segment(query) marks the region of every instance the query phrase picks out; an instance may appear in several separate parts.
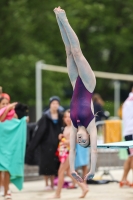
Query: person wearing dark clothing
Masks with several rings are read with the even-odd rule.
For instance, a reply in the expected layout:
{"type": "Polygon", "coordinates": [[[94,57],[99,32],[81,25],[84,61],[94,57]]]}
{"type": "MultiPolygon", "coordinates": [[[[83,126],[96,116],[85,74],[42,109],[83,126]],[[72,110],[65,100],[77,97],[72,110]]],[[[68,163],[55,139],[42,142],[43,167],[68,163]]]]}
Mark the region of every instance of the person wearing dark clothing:
{"type": "Polygon", "coordinates": [[[22,103],[17,103],[17,105],[15,107],[15,112],[17,115],[18,119],[20,119],[24,117],[25,116],[29,116],[29,109],[27,105],[22,103]]]}
{"type": "Polygon", "coordinates": [[[29,152],[28,149],[31,142],[34,136],[35,132],[35,128],[37,124],[36,122],[31,122],[27,124],[27,136],[26,149],[25,160],[25,164],[32,166],[38,166],[39,162],[39,147],[37,148],[36,149],[33,153],[32,151],[32,157],[31,155],[31,151],[29,156],[29,152]]]}
{"type": "Polygon", "coordinates": [[[101,121],[103,118],[104,120],[108,118],[110,114],[109,113],[108,111],[104,111],[103,106],[104,106],[104,102],[99,94],[95,93],[93,96],[93,98],[94,112],[96,117],[95,118],[96,123],[97,121],[101,121]]]}
{"type": "Polygon", "coordinates": [[[57,174],[59,165],[58,157],[56,157],[56,151],[59,143],[58,136],[61,132],[61,129],[63,125],[63,118],[62,114],[58,112],[58,109],[60,101],[58,97],[55,96],[50,98],[50,109],[46,111],[38,122],[36,127],[35,128],[35,134],[29,146],[28,151],[32,152],[33,151],[39,146],[39,173],[40,175],[44,175],[46,182],[46,189],[53,189],[53,184],[54,176],[57,174]],[[50,175],[51,183],[51,187],[48,186],[48,178],[50,175]]]}
{"type": "Polygon", "coordinates": [[[95,120],[97,121],[95,122],[100,121],[104,118],[105,120],[106,118],[106,117],[104,113],[103,107],[99,104],[95,102],[93,103],[94,105],[94,112],[96,115],[95,120]]]}

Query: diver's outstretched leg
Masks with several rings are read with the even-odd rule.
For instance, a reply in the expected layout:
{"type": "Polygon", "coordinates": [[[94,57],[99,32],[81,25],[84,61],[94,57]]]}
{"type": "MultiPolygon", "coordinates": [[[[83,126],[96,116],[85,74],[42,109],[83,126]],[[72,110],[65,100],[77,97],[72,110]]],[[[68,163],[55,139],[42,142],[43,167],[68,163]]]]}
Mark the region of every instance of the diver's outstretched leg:
{"type": "Polygon", "coordinates": [[[65,30],[69,40],[71,47],[71,51],[73,55],[74,59],[78,69],[78,72],[84,84],[88,91],[93,92],[96,84],[96,82],[94,74],[89,64],[82,53],[80,46],[80,44],[78,38],[76,34],[70,25],[66,16],[66,15],[65,11],[59,8],[58,7],[58,11],[57,15],[63,26],[65,30]]]}
{"type": "Polygon", "coordinates": [[[59,19],[58,14],[57,16],[58,12],[58,8],[55,8],[54,11],[56,16],[57,22],[59,27],[63,42],[64,42],[65,48],[69,48],[69,50],[71,50],[71,46],[67,35],[65,30],[60,20],[59,19]]]}
{"type": "Polygon", "coordinates": [[[55,7],[54,12],[56,12],[56,16],[58,17],[61,22],[62,26],[63,26],[68,38],[69,42],[71,45],[71,47],[80,48],[80,46],[78,38],[76,34],[70,25],[66,16],[66,14],[64,10],[63,10],[59,7],[57,8],[56,9],[55,7]],[[69,29],[66,30],[66,26],[65,28],[66,25],[69,26],[69,29]]]}
{"type": "Polygon", "coordinates": [[[68,37],[64,28],[57,14],[58,12],[56,7],[54,10],[54,11],[56,15],[57,22],[61,33],[62,39],[64,43],[66,51],[67,59],[67,65],[69,77],[71,81],[73,88],[75,87],[75,83],[78,76],[78,72],[76,64],[74,60],[74,58],[71,51],[71,47],[68,37]]]}

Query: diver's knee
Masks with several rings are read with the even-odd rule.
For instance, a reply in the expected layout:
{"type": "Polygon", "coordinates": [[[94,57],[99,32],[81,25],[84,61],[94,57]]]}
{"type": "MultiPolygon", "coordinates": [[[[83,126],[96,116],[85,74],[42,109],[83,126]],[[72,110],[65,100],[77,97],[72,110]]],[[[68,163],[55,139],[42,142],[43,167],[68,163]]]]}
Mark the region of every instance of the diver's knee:
{"type": "Polygon", "coordinates": [[[82,53],[80,48],[76,47],[72,47],[71,49],[73,56],[78,57],[82,56],[82,53]]]}

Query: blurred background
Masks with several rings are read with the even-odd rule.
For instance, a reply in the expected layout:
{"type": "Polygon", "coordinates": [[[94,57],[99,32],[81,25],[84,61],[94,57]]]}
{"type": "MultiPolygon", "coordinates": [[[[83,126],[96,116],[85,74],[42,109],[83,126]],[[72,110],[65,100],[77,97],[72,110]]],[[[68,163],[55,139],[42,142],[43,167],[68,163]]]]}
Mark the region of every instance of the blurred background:
{"type": "MultiPolygon", "coordinates": [[[[30,117],[31,121],[35,121],[35,106],[36,102],[35,93],[35,64],[40,60],[47,64],[62,66],[66,66],[66,58],[64,46],[62,41],[53,10],[56,7],[60,5],[66,11],[69,21],[79,38],[83,53],[89,62],[94,71],[100,71],[125,74],[133,74],[133,61],[132,57],[133,53],[133,41],[132,37],[133,27],[133,0],[128,0],[124,1],[118,0],[77,0],[58,1],[52,0],[46,1],[38,0],[1,0],[0,5],[0,84],[5,92],[11,95],[12,102],[16,101],[26,103],[30,108],[30,117]]],[[[49,97],[53,95],[58,95],[61,99],[61,104],[64,107],[69,107],[70,101],[72,94],[72,88],[67,74],[47,71],[42,71],[42,90],[43,108],[45,109],[48,105],[49,97]]],[[[112,116],[114,115],[114,87],[113,80],[97,78],[97,83],[95,93],[99,93],[105,101],[104,105],[104,109],[109,111],[112,116]]],[[[127,98],[130,87],[130,82],[124,81],[120,81],[120,99],[121,103],[127,98]]]]}

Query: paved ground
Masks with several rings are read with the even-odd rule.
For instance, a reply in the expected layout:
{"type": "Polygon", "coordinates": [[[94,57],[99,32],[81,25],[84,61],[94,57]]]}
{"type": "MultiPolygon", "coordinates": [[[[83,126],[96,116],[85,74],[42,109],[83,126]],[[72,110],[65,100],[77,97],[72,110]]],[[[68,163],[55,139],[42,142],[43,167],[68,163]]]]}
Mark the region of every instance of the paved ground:
{"type": "MultiPolygon", "coordinates": [[[[119,184],[117,183],[108,183],[110,184],[100,185],[89,185],[89,191],[85,199],[92,200],[133,200],[133,188],[119,188],[119,184]]],[[[44,182],[42,181],[35,181],[33,182],[25,182],[24,184],[24,188],[20,193],[12,184],[11,187],[13,199],[14,200],[38,200],[47,199],[53,195],[55,193],[53,192],[44,192],[43,190],[44,186],[44,182]]],[[[81,193],[80,189],[79,188],[77,189],[70,190],[66,189],[63,189],[62,192],[62,197],[61,199],[65,200],[69,200],[75,199],[73,200],[78,200],[81,193]]],[[[121,179],[122,171],[123,170],[114,170],[116,171],[111,171],[111,173],[117,181],[121,179]]],[[[132,181],[132,173],[131,171],[128,177],[129,180],[132,181]]],[[[104,176],[105,179],[110,179],[110,177],[104,176]]],[[[99,176],[100,172],[95,175],[98,176],[99,176]]],[[[0,200],[2,199],[1,197],[0,200]]]]}

